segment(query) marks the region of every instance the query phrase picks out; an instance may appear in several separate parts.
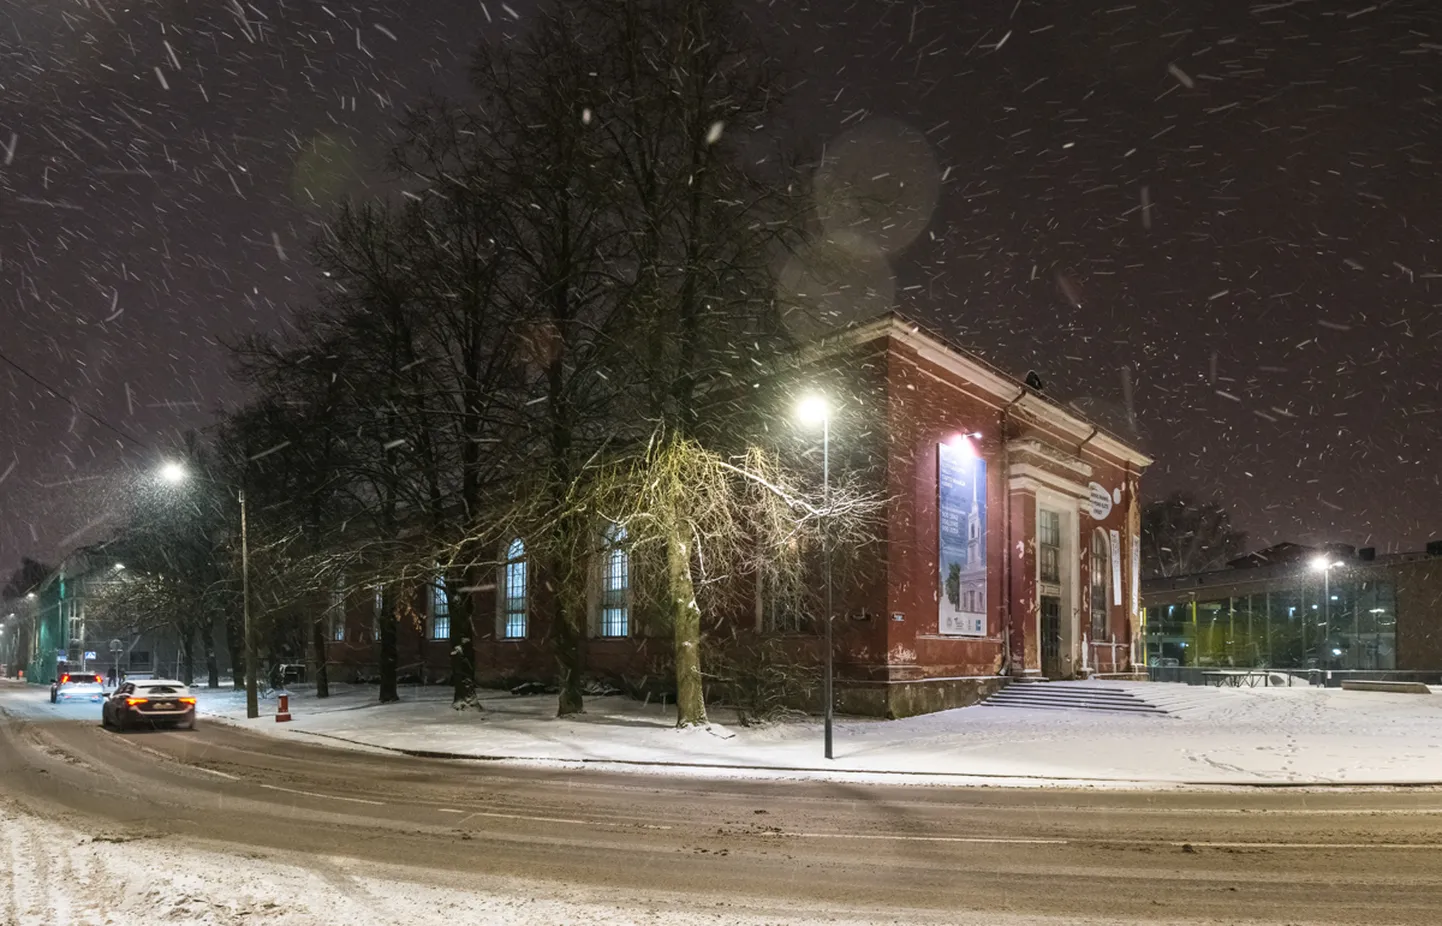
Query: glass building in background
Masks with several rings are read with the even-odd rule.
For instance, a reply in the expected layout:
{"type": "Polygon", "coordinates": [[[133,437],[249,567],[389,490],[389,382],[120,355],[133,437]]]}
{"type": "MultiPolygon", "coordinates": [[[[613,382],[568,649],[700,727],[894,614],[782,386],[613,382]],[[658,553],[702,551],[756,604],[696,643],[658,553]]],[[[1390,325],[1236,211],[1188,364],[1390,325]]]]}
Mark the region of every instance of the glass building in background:
{"type": "Polygon", "coordinates": [[[1145,664],[1151,667],[1314,669],[1376,671],[1442,671],[1442,543],[1433,543],[1422,553],[1376,555],[1374,550],[1335,545],[1317,548],[1285,543],[1233,561],[1222,571],[1147,580],[1142,591],[1145,664]]]}

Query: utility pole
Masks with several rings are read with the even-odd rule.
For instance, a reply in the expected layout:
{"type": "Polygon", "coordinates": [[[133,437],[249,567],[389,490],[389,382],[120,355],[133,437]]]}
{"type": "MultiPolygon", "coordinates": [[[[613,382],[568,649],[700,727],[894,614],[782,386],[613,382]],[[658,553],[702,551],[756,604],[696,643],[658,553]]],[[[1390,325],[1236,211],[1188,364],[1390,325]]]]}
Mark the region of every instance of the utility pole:
{"type": "Polygon", "coordinates": [[[238,491],[241,527],[243,629],[244,639],[244,663],[246,690],[246,709],[248,718],[253,719],[259,716],[257,678],[257,647],[250,607],[247,519],[245,491],[242,486],[238,491]]]}
{"type": "Polygon", "coordinates": [[[829,439],[831,410],[824,396],[812,395],[802,399],[797,409],[799,417],[807,423],[814,424],[819,420],[823,428],[823,487],[824,509],[821,519],[824,565],[825,599],[823,706],[824,728],[824,754],[827,759],[833,759],[833,586],[832,563],[832,505],[829,472],[829,439]]]}
{"type": "MultiPolygon", "coordinates": [[[[247,717],[253,719],[259,717],[257,679],[258,649],[250,606],[247,510],[244,485],[235,485],[239,503],[242,564],[242,598],[247,717]]],[[[179,484],[190,478],[184,465],[178,462],[168,462],[160,468],[160,477],[173,484],[179,484]]],[[[214,486],[224,487],[227,491],[232,485],[201,477],[202,481],[214,486]]]]}
{"type": "Polygon", "coordinates": [[[832,506],[829,473],[829,425],[830,417],[829,412],[823,420],[823,481],[824,503],[826,511],[824,522],[824,556],[826,619],[825,629],[824,724],[824,754],[828,760],[833,758],[833,604],[832,543],[832,506]]]}

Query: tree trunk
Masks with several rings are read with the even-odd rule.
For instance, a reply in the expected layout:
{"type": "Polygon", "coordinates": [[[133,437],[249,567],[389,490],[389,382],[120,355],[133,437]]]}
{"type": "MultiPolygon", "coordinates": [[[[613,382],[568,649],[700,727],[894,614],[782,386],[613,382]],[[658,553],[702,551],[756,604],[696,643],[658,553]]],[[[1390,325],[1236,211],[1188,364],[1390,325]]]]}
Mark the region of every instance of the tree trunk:
{"type": "Polygon", "coordinates": [[[584,713],[583,691],[581,682],[579,633],[574,624],[576,616],[570,613],[573,609],[558,605],[556,616],[557,620],[556,649],[558,666],[558,679],[559,695],[557,716],[584,713]]]}
{"type": "Polygon", "coordinates": [[[476,671],[474,639],[476,606],[474,589],[476,584],[472,580],[474,570],[468,569],[463,574],[463,581],[458,585],[447,581],[447,594],[451,609],[449,648],[450,667],[453,686],[453,705],[474,705],[476,694],[476,671]]]}
{"type": "Polygon", "coordinates": [[[585,623],[587,563],[577,563],[578,551],[588,549],[590,545],[576,542],[581,535],[577,527],[583,517],[569,510],[571,433],[569,406],[565,400],[563,353],[559,349],[548,368],[548,383],[550,403],[551,501],[553,510],[563,512],[555,528],[556,538],[548,563],[547,577],[553,584],[554,639],[557,662],[558,716],[584,713],[582,681],[585,623]]]}
{"type": "MultiPolygon", "coordinates": [[[[554,636],[558,675],[557,684],[559,689],[558,716],[584,713],[582,684],[585,594],[584,569],[579,570],[582,580],[579,584],[575,577],[576,566],[566,551],[574,549],[574,545],[562,542],[559,546],[560,553],[551,557],[548,574],[554,584],[554,636]],[[580,595],[576,594],[580,584],[580,595]]],[[[572,536],[570,522],[574,519],[565,517],[558,529],[567,537],[572,536]]]]}
{"type": "Polygon", "coordinates": [[[184,677],[181,681],[187,686],[191,685],[194,679],[195,671],[194,635],[193,629],[187,625],[180,629],[180,646],[184,677]]]}
{"type": "Polygon", "coordinates": [[[219,668],[215,646],[213,621],[207,621],[201,627],[201,641],[205,651],[207,670],[207,688],[212,689],[219,689],[219,668]]]}
{"type": "Polygon", "coordinates": [[[399,701],[397,686],[398,662],[397,633],[394,592],[388,585],[382,592],[382,612],[379,619],[379,674],[380,678],[379,699],[380,703],[389,703],[399,701]]]}
{"type": "Polygon", "coordinates": [[[326,644],[326,622],[323,616],[313,620],[311,639],[314,668],[314,674],[317,698],[329,698],[326,644]]]}
{"type": "Polygon", "coordinates": [[[224,623],[224,630],[230,661],[234,690],[241,690],[245,688],[244,656],[245,650],[243,620],[239,613],[227,613],[224,623]]]}
{"type": "Polygon", "coordinates": [[[707,721],[700,661],[701,623],[690,568],[690,547],[674,529],[668,541],[667,555],[670,620],[673,630],[675,673],[677,688],[677,727],[704,725],[707,721]]]}

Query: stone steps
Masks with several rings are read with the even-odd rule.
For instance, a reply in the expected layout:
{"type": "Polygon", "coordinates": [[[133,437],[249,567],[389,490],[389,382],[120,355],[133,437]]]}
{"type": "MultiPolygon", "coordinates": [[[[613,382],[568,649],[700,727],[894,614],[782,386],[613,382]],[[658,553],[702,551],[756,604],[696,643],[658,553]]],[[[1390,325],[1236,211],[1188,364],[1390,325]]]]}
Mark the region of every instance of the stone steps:
{"type": "Polygon", "coordinates": [[[1167,711],[1123,688],[1076,682],[1010,684],[984,701],[987,706],[1039,710],[1084,711],[1119,713],[1165,715],[1167,711]]]}

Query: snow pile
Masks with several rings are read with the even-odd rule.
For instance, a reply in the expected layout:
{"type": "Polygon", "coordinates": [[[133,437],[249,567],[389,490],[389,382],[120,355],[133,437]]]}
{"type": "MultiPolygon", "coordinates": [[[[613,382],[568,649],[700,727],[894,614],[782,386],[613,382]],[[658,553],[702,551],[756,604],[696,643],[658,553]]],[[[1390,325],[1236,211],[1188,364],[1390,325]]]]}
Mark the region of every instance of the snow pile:
{"type": "Polygon", "coordinates": [[[715,711],[711,728],[676,730],[673,708],[616,697],[590,698],[584,715],[556,719],[554,697],[482,692],[483,711],[451,711],[447,689],[421,687],[404,692],[400,704],[376,705],[374,688],[345,687],[325,701],[301,691],[291,698],[292,724],[275,724],[273,703],[266,703],[258,720],[245,721],[243,697],[228,693],[201,693],[203,711],[275,735],[311,734],[349,745],[537,763],[576,762],[640,765],[710,774],[870,774],[944,781],[979,779],[1015,784],[1048,780],[1177,784],[1442,783],[1442,697],[1309,688],[1225,689],[1117,682],[1170,713],[1165,716],[976,706],[896,721],[847,718],[835,724],[835,761],[822,758],[820,722],[799,719],[759,728],[742,727],[731,712],[715,711]]]}

